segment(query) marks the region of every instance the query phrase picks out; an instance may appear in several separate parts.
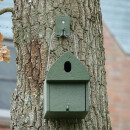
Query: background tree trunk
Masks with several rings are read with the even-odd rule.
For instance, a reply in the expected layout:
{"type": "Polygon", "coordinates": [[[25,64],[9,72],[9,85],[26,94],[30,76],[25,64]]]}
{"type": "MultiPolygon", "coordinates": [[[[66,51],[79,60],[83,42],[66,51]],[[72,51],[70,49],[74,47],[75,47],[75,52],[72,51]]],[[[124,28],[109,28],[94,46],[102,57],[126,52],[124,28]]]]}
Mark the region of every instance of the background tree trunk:
{"type": "MultiPolygon", "coordinates": [[[[52,130],[98,130],[96,129],[105,130],[110,130],[111,128],[110,120],[109,116],[107,96],[106,83],[106,73],[104,68],[105,62],[103,43],[102,25],[102,21],[100,5],[100,0],[27,0],[14,0],[13,27],[15,50],[16,48],[17,80],[17,85],[12,97],[11,118],[11,129],[20,130],[30,129],[37,130],[49,129],[52,130]],[[48,54],[48,49],[49,45],[50,37],[53,31],[55,31],[55,21],[56,15],[69,15],[71,18],[71,34],[75,32],[77,35],[77,41],[78,55],[81,61],[87,68],[91,76],[89,84],[89,111],[85,119],[81,120],[44,120],[43,109],[43,84],[45,77],[46,66],[48,54]]],[[[50,62],[50,67],[64,52],[69,51],[75,54],[74,49],[74,42],[72,38],[60,39],[62,38],[54,38],[52,47],[51,51],[50,62]]]]}

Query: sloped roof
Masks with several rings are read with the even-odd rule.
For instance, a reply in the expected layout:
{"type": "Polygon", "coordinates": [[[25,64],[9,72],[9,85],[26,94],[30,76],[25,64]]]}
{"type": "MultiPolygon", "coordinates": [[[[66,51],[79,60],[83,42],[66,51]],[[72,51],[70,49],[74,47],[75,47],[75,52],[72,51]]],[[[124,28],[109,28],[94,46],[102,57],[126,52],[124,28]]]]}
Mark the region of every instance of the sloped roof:
{"type": "MultiPolygon", "coordinates": [[[[1,15],[0,16],[0,31],[3,35],[5,39],[13,39],[13,35],[12,31],[11,27],[12,29],[12,21],[11,17],[12,13],[8,12],[6,13],[5,13],[1,15]]],[[[4,8],[11,7],[15,6],[13,4],[13,0],[5,0],[1,2],[0,0],[0,10],[4,8]]]]}
{"type": "Polygon", "coordinates": [[[101,7],[103,15],[103,20],[113,35],[117,41],[119,45],[126,54],[130,54],[130,0],[101,0],[101,7]]]}
{"type": "Polygon", "coordinates": [[[49,71],[47,75],[47,81],[65,81],[63,80],[72,81],[86,81],[90,79],[89,74],[86,68],[72,53],[68,52],[67,52],[61,56],[52,66],[49,71]],[[70,62],[71,66],[71,70],[68,72],[66,72],[64,68],[65,67],[65,63],[68,62],[70,62]]]}

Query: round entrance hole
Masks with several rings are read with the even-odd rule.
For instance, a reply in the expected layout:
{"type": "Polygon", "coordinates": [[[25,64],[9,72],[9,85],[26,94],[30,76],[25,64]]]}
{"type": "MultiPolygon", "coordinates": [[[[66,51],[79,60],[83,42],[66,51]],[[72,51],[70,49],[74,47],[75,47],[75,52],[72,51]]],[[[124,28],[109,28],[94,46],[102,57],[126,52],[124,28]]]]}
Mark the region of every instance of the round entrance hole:
{"type": "Polygon", "coordinates": [[[71,70],[71,63],[68,61],[67,60],[64,64],[64,69],[66,72],[70,72],[71,70]]]}

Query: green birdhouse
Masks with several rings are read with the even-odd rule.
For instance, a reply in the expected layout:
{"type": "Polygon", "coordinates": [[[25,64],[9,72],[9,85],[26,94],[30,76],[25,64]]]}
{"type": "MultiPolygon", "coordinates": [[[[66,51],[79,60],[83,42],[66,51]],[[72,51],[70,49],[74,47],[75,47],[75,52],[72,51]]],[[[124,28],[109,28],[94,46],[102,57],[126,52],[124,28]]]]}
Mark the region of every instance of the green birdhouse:
{"type": "Polygon", "coordinates": [[[68,52],[67,52],[64,54],[53,64],[48,73],[46,79],[44,86],[44,118],[47,119],[58,119],[56,118],[63,119],[70,119],[79,118],[81,119],[85,117],[88,111],[89,106],[88,87],[88,82],[90,78],[89,74],[86,68],[72,53],[68,52]]]}

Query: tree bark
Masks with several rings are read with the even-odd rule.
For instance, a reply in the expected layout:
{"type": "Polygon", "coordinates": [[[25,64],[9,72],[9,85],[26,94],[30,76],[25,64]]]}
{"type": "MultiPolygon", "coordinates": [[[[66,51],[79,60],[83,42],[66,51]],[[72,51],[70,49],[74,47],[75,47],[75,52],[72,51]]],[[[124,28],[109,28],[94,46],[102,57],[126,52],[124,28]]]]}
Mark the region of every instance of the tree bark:
{"type": "MultiPolygon", "coordinates": [[[[104,130],[110,130],[111,128],[110,120],[109,116],[106,83],[106,73],[104,68],[105,62],[104,50],[103,45],[102,18],[100,6],[100,0],[27,0],[29,1],[21,0],[14,0],[13,26],[14,40],[15,47],[16,53],[17,75],[17,85],[12,97],[11,118],[11,129],[14,130],[36,130],[49,130],[104,130]],[[45,78],[45,74],[48,54],[49,43],[51,34],[55,31],[55,21],[56,15],[69,15],[71,18],[71,34],[75,33],[77,36],[77,41],[78,55],[80,60],[87,68],[90,74],[89,91],[89,111],[85,119],[79,120],[45,120],[43,113],[43,83],[45,78]]],[[[64,52],[69,51],[75,54],[74,47],[74,42],[72,38],[68,38],[64,39],[60,38],[54,38],[51,50],[49,68],[64,52]]]]}

